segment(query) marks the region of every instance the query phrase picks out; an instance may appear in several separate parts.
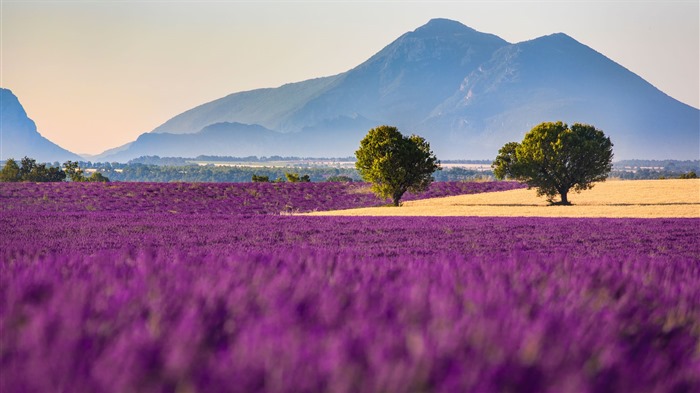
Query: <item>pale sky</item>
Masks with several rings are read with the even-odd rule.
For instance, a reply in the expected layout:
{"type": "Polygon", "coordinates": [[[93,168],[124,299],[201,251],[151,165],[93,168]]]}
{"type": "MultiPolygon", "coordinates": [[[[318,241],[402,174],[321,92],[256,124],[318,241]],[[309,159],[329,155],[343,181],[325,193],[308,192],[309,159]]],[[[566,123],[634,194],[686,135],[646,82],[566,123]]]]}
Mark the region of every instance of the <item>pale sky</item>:
{"type": "Polygon", "coordinates": [[[700,107],[700,9],[699,0],[600,0],[582,1],[554,0],[531,1],[501,0],[463,1],[288,1],[74,0],[0,0],[0,86],[13,90],[44,137],[74,152],[96,154],[134,140],[185,110],[235,92],[267,87],[345,72],[361,63],[397,38],[437,17],[456,20],[481,32],[494,34],[514,44],[561,31],[621,64],[667,94],[696,108],[700,107]]]}

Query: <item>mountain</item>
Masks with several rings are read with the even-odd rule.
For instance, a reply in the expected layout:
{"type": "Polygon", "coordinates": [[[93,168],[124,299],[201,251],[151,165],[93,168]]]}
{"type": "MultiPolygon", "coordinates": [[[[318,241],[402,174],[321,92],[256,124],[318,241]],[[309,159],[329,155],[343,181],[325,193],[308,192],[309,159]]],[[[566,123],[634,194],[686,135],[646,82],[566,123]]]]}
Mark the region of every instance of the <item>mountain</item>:
{"type": "Polygon", "coordinates": [[[18,161],[25,156],[35,159],[39,162],[63,162],[69,160],[81,160],[81,157],[55,144],[44,137],[38,132],[35,123],[28,116],[16,96],[8,89],[0,88],[0,156],[3,160],[13,158],[18,161]]]}
{"type": "Polygon", "coordinates": [[[397,125],[404,133],[415,133],[427,138],[439,158],[491,159],[505,142],[518,141],[535,125],[544,121],[582,122],[594,125],[608,134],[615,145],[616,158],[655,158],[696,159],[700,157],[700,111],[669,97],[635,74],[592,49],[561,33],[555,34],[513,45],[494,35],[482,33],[454,21],[435,18],[422,27],[403,35],[362,64],[342,74],[289,84],[276,88],[239,92],[199,106],[176,116],[109,157],[124,160],[146,154],[195,156],[201,154],[258,155],[268,151],[270,155],[325,156],[351,156],[369,128],[383,124],[397,125]],[[258,131],[244,133],[236,132],[244,125],[259,126],[258,131]],[[188,145],[188,138],[172,135],[197,135],[197,145],[188,145]]]}
{"type": "Polygon", "coordinates": [[[191,157],[208,154],[213,155],[231,155],[238,156],[250,151],[250,155],[272,155],[271,151],[279,147],[276,137],[283,135],[260,126],[223,122],[210,125],[195,133],[183,133],[179,134],[169,133],[145,133],[129,146],[128,151],[136,156],[155,155],[162,156],[191,157]]]}

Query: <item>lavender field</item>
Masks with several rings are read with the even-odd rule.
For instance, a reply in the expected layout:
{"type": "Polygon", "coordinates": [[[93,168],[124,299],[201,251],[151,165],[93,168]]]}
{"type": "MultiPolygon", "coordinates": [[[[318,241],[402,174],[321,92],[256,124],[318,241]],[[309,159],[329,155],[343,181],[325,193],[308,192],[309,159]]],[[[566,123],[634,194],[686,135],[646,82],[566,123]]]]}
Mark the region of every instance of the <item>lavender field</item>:
{"type": "MultiPolygon", "coordinates": [[[[700,392],[700,219],[573,219],[494,217],[324,217],[290,216],[284,213],[381,205],[363,186],[333,183],[287,184],[0,184],[0,391],[5,392],[238,392],[414,392],[700,392]]],[[[435,183],[428,196],[512,189],[521,185],[510,183],[435,183]]]]}
{"type": "MultiPolygon", "coordinates": [[[[368,184],[360,183],[155,183],[111,183],[107,184],[58,182],[54,183],[1,183],[3,211],[20,209],[36,212],[80,212],[87,211],[143,213],[240,214],[246,215],[257,214],[274,214],[345,209],[386,205],[390,200],[382,200],[370,192],[368,184]]],[[[436,182],[425,192],[417,195],[409,193],[404,195],[403,200],[412,200],[457,195],[511,190],[526,187],[518,182],[436,182]]]]}

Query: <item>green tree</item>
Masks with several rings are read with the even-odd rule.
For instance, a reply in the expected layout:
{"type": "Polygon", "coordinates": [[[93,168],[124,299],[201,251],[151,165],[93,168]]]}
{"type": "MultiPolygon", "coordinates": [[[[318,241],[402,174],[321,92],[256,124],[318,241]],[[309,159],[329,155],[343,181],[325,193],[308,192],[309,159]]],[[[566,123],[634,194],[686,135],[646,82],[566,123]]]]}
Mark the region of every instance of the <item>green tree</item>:
{"type": "Polygon", "coordinates": [[[26,156],[21,159],[20,173],[20,177],[22,181],[38,181],[37,176],[37,165],[36,160],[26,156]]]}
{"type": "Polygon", "coordinates": [[[21,180],[20,167],[14,159],[10,158],[6,162],[3,168],[0,172],[0,182],[17,182],[21,180]]]}
{"type": "Polygon", "coordinates": [[[66,176],[65,172],[59,167],[53,167],[53,166],[46,168],[44,164],[40,164],[40,181],[49,182],[61,182],[65,180],[66,176]]]}
{"type": "Polygon", "coordinates": [[[370,130],[360,143],[360,147],[355,153],[357,159],[356,168],[363,179],[372,183],[372,190],[381,197],[391,199],[394,206],[398,206],[401,198],[406,191],[419,192],[425,190],[433,180],[432,174],[437,170],[441,170],[439,161],[431,150],[428,142],[423,138],[417,135],[403,136],[396,127],[383,125],[370,130]]]}
{"type": "MultiPolygon", "coordinates": [[[[46,167],[46,164],[37,164],[36,160],[25,156],[21,161],[21,165],[17,169],[17,163],[13,160],[8,160],[9,166],[6,163],[7,173],[2,176],[15,179],[9,181],[21,181],[44,182],[57,182],[65,180],[67,174],[58,167],[46,167]]],[[[6,171],[4,167],[2,171],[6,171]]]]}
{"type": "Polygon", "coordinates": [[[325,181],[332,182],[353,182],[353,180],[350,176],[340,175],[335,175],[330,177],[325,181]]]}
{"type": "Polygon", "coordinates": [[[80,182],[87,181],[83,174],[84,174],[83,170],[80,167],[78,162],[69,161],[64,162],[63,167],[65,172],[68,178],[69,178],[74,182],[80,182]]]}
{"type": "Polygon", "coordinates": [[[546,122],[538,125],[528,132],[521,143],[511,142],[503,146],[493,164],[494,174],[498,179],[509,178],[525,182],[529,188],[537,187],[537,196],[545,195],[551,204],[570,205],[568,194],[571,189],[577,192],[592,188],[594,182],[604,181],[612,169],[613,145],[609,138],[601,131],[590,125],[575,123],[571,127],[561,122],[546,122]],[[560,202],[554,202],[553,200],[556,195],[560,195],[560,202]]]}
{"type": "Polygon", "coordinates": [[[91,182],[108,182],[110,181],[108,177],[104,176],[102,173],[98,172],[93,172],[86,180],[86,181],[91,182]]]}
{"type": "Polygon", "coordinates": [[[300,177],[298,173],[295,173],[285,172],[285,176],[288,182],[294,183],[300,181],[300,177]]]}
{"type": "Polygon", "coordinates": [[[492,165],[494,176],[499,179],[502,179],[506,177],[510,177],[510,174],[516,173],[516,157],[515,159],[516,150],[519,145],[517,142],[509,142],[500,149],[498,155],[492,165]]]}
{"type": "Polygon", "coordinates": [[[695,171],[692,170],[687,173],[682,174],[678,177],[681,179],[694,179],[698,178],[698,177],[695,171]]]}

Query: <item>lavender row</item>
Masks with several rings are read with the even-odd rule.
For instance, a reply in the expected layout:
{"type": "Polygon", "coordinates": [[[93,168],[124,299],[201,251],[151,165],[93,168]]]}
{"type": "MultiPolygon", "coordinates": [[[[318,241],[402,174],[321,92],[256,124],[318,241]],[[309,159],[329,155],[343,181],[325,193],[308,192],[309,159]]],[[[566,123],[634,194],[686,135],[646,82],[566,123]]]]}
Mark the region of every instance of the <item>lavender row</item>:
{"type": "MultiPolygon", "coordinates": [[[[85,211],[108,212],[157,213],[161,212],[213,214],[274,214],[377,206],[389,203],[371,193],[368,184],[360,183],[0,183],[0,209],[45,212],[78,212],[85,211]]],[[[406,194],[403,200],[410,200],[454,195],[507,190],[525,187],[517,182],[436,182],[425,192],[418,194],[406,194]]]]}
{"type": "Polygon", "coordinates": [[[281,252],[292,249],[324,250],[351,253],[364,257],[418,256],[425,257],[449,254],[486,256],[493,258],[519,252],[544,258],[566,252],[570,257],[618,260],[631,256],[690,259],[700,261],[700,219],[616,219],[469,217],[321,217],[257,215],[135,214],[95,212],[70,213],[0,212],[0,249],[9,252],[36,254],[47,253],[75,253],[90,254],[104,250],[135,248],[157,249],[161,253],[190,253],[281,252]]]}
{"type": "Polygon", "coordinates": [[[203,252],[198,256],[137,251],[103,251],[87,258],[80,252],[41,257],[20,256],[0,264],[0,369],[0,389],[5,393],[59,391],[140,392],[200,391],[215,392],[372,392],[388,391],[561,392],[611,391],[642,392],[687,392],[700,390],[700,266],[694,261],[671,263],[658,259],[620,257],[618,261],[584,261],[561,254],[545,261],[515,252],[508,259],[444,256],[427,261],[414,257],[361,259],[344,253],[288,251],[259,254],[203,252]]]}

